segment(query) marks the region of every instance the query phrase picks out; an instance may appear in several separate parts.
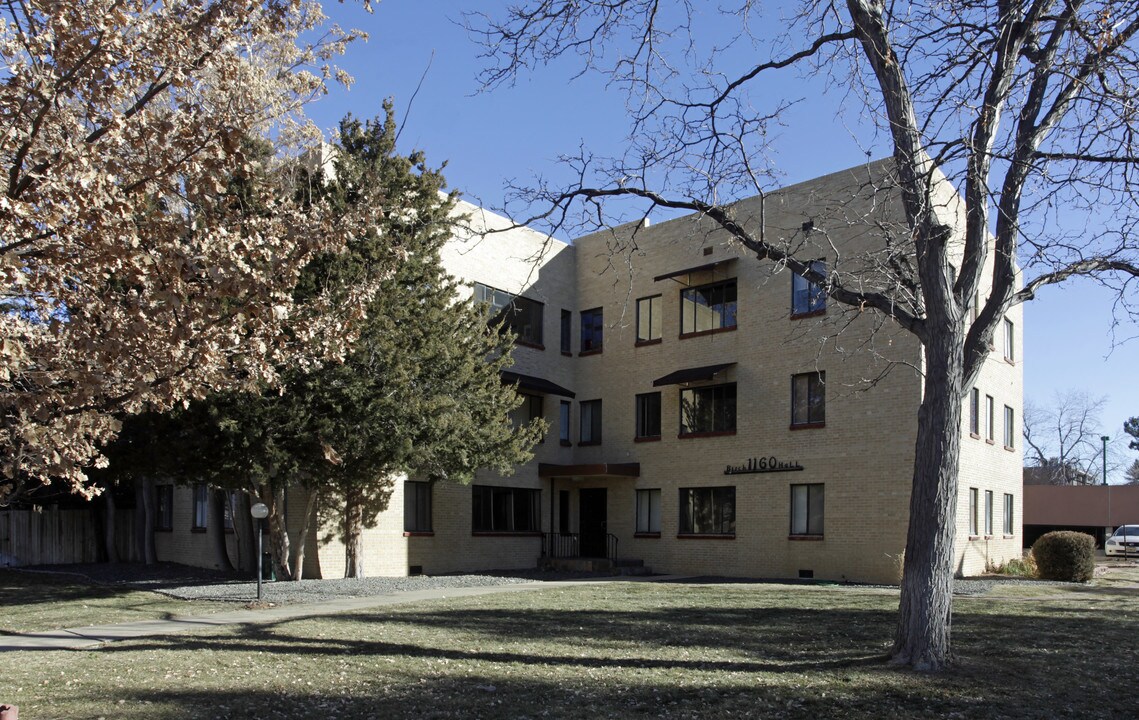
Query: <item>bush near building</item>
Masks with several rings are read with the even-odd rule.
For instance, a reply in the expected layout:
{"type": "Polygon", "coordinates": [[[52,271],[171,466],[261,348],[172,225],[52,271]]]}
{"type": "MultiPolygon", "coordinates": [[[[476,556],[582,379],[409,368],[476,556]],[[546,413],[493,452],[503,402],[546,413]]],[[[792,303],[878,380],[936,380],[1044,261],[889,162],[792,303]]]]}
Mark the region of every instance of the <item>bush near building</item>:
{"type": "Polygon", "coordinates": [[[1093,578],[1095,563],[1095,542],[1093,537],[1084,533],[1073,531],[1056,531],[1045,534],[1037,540],[1032,549],[1032,554],[1036,561],[1039,578],[1072,582],[1085,582],[1093,578]]]}

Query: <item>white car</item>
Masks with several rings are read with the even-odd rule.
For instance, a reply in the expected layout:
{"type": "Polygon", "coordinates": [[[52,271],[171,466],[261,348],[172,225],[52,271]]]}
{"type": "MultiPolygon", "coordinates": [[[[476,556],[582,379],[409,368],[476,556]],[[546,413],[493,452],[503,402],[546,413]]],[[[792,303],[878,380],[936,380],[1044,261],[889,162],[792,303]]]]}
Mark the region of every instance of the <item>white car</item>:
{"type": "Polygon", "coordinates": [[[1130,556],[1139,558],[1139,525],[1124,525],[1117,528],[1111,536],[1105,541],[1105,556],[1130,556]]]}

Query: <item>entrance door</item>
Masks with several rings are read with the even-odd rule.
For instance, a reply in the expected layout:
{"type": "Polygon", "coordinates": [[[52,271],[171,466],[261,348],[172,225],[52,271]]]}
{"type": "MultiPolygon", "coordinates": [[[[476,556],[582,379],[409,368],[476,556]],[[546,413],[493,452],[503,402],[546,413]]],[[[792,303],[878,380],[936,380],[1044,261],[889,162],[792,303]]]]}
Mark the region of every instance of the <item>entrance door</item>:
{"type": "Polygon", "coordinates": [[[579,494],[579,526],[581,542],[581,557],[605,558],[607,554],[607,492],[605,488],[595,488],[593,489],[580,489],[579,494]]]}

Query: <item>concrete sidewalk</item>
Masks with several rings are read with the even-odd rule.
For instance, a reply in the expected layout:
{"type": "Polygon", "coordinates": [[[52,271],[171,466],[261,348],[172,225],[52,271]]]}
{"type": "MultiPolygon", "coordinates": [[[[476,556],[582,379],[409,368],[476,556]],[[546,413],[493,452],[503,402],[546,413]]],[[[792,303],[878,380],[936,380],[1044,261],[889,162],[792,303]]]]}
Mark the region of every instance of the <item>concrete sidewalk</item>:
{"type": "Polygon", "coordinates": [[[384,595],[348,598],[303,604],[285,605],[262,609],[241,610],[196,616],[179,617],[126,623],[69,628],[51,631],[13,635],[0,635],[0,651],[63,650],[76,650],[96,648],[106,643],[137,638],[194,632],[230,625],[253,625],[402,604],[512,592],[521,592],[613,582],[650,582],[683,580],[687,576],[662,575],[658,576],[621,576],[562,581],[542,581],[490,586],[442,588],[401,592],[384,595]]]}

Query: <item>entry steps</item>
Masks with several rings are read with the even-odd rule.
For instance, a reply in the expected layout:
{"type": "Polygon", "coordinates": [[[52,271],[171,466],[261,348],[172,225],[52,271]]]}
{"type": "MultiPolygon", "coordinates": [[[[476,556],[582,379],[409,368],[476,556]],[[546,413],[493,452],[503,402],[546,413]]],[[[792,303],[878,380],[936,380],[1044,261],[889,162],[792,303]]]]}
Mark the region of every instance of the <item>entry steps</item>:
{"type": "Polygon", "coordinates": [[[643,560],[626,558],[613,559],[599,558],[544,558],[542,562],[545,568],[559,571],[578,572],[608,573],[614,575],[640,576],[652,574],[651,568],[645,566],[643,560]]]}

